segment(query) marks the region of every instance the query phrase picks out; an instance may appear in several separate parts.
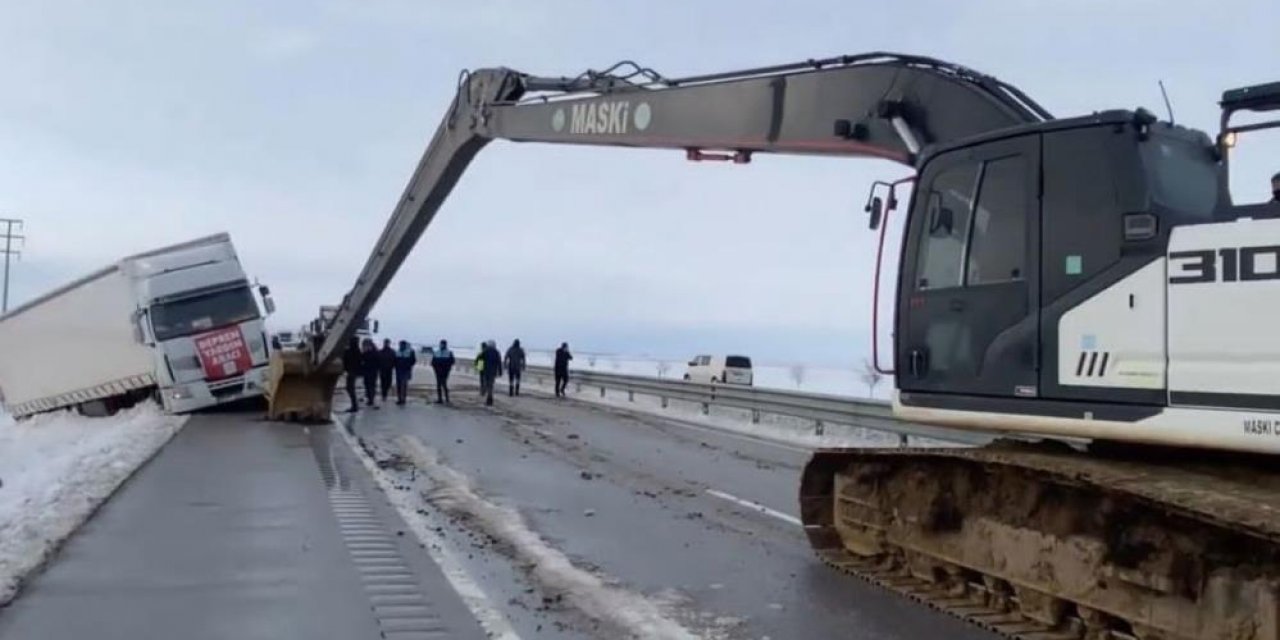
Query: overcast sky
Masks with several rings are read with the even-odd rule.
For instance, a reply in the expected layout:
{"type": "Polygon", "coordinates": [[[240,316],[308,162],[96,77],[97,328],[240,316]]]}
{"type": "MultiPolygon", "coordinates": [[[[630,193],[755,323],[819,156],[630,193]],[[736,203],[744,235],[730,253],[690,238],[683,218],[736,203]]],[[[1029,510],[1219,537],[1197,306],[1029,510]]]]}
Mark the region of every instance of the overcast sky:
{"type": "MultiPolygon", "coordinates": [[[[1156,80],[1166,81],[1178,122],[1211,131],[1217,127],[1217,100],[1224,88],[1280,80],[1280,4],[1274,0],[1201,3],[1131,0],[958,2],[552,1],[137,1],[0,2],[0,217],[24,217],[29,241],[13,275],[12,301],[19,302],[123,255],[217,231],[230,231],[248,271],[277,292],[276,328],[295,328],[349,288],[450,100],[461,68],[501,65],[544,75],[568,75],[632,58],[671,76],[730,70],[837,54],[889,50],[931,55],[971,66],[1017,85],[1058,116],[1143,105],[1164,114],[1156,80]]],[[[519,335],[534,346],[568,340],[578,349],[677,356],[732,351],[768,360],[853,365],[867,353],[874,243],[860,208],[871,180],[905,176],[907,169],[883,161],[763,157],[746,166],[687,163],[680,153],[497,143],[481,153],[374,311],[389,337],[508,340],[519,335]]],[[[1280,134],[1244,139],[1233,180],[1237,202],[1267,197],[1267,178],[1280,167],[1280,134]]]]}

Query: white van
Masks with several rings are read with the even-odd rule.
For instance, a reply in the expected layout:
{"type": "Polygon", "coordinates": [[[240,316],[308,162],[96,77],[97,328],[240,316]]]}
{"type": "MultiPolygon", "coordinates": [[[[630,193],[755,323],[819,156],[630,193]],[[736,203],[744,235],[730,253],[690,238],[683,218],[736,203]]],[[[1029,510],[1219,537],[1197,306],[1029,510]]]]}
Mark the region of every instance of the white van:
{"type": "Polygon", "coordinates": [[[751,360],[747,357],[738,355],[721,356],[699,355],[690,361],[684,376],[685,381],[708,383],[741,384],[749,386],[753,384],[753,376],[751,360]]]}

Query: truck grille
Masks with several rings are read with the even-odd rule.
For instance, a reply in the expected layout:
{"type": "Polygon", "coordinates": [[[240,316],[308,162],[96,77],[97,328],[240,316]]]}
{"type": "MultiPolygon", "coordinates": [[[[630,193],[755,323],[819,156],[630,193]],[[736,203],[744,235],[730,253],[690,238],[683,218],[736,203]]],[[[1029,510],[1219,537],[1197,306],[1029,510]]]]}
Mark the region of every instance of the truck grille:
{"type": "Polygon", "coordinates": [[[211,394],[216,398],[221,398],[241,393],[244,388],[244,376],[236,376],[234,377],[209,383],[209,389],[211,394]]]}

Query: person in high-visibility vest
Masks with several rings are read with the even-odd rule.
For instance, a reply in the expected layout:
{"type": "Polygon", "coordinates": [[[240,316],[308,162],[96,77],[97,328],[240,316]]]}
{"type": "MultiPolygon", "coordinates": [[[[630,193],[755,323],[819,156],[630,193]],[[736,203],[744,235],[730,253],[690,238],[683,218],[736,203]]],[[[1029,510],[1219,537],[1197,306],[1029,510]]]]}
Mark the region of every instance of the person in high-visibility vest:
{"type": "Polygon", "coordinates": [[[486,395],[486,378],[483,373],[484,367],[484,355],[486,343],[482,342],[477,350],[474,362],[474,369],[479,380],[480,390],[480,396],[483,397],[486,395]]]}

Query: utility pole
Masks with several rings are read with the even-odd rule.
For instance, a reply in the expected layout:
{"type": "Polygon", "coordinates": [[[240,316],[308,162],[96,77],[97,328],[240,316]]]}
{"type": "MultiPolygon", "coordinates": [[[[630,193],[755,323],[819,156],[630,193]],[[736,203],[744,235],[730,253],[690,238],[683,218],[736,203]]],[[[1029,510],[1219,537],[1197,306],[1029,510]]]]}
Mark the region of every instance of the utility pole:
{"type": "Polygon", "coordinates": [[[7,312],[8,306],[11,257],[20,256],[21,252],[13,248],[13,240],[24,241],[26,236],[15,234],[15,228],[20,231],[23,227],[23,220],[0,218],[0,224],[4,224],[4,248],[2,252],[4,256],[3,295],[0,301],[0,314],[7,312]]]}

